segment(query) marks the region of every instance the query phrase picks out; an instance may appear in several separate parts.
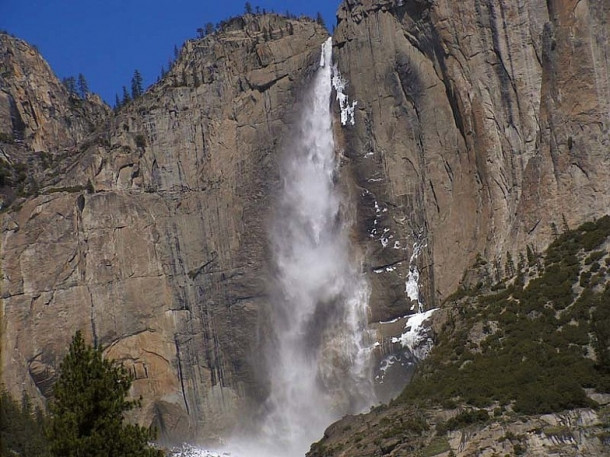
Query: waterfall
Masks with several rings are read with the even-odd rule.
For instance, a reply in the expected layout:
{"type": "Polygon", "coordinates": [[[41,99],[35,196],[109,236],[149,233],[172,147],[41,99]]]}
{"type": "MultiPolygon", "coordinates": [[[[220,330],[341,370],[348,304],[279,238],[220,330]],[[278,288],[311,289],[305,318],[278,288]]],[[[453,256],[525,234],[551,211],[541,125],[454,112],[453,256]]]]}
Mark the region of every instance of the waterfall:
{"type": "Polygon", "coordinates": [[[344,414],[359,411],[372,403],[373,399],[369,362],[370,340],[367,329],[368,286],[357,261],[353,257],[349,236],[350,224],[342,196],[336,184],[338,168],[335,151],[330,104],[333,72],[332,63],[332,42],[330,38],[323,44],[320,65],[302,111],[298,127],[287,146],[284,164],[281,171],[283,184],[271,236],[272,245],[275,258],[277,295],[274,305],[274,328],[277,338],[272,352],[270,413],[265,422],[265,433],[275,436],[283,448],[284,456],[303,455],[311,443],[319,439],[325,427],[344,414]]]}
{"type": "MultiPolygon", "coordinates": [[[[182,456],[303,457],[312,443],[320,439],[326,427],[345,414],[360,412],[375,402],[370,361],[373,342],[367,326],[369,289],[359,261],[355,257],[349,238],[350,222],[346,202],[337,185],[338,164],[336,158],[330,105],[333,82],[342,81],[332,66],[332,41],[330,37],[322,46],[320,66],[306,95],[295,130],[285,144],[281,175],[282,183],[269,236],[274,266],[272,323],[274,338],[267,351],[270,392],[262,419],[254,436],[234,438],[219,454],[199,450],[181,451],[182,456]]],[[[342,110],[356,106],[340,100],[342,110]]]]}

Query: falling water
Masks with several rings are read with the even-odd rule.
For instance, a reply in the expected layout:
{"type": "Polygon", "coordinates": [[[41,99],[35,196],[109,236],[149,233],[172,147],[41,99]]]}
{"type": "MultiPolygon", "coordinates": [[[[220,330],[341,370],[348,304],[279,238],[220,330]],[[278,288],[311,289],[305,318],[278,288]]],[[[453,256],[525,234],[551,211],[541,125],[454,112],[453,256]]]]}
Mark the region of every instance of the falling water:
{"type": "Polygon", "coordinates": [[[313,442],[321,438],[324,428],[346,413],[358,411],[372,403],[373,399],[369,361],[370,339],[366,329],[367,315],[368,286],[353,255],[349,239],[349,223],[343,198],[336,184],[338,165],[336,161],[330,105],[332,71],[332,42],[331,38],[322,45],[320,65],[310,90],[305,99],[296,130],[286,144],[284,162],[281,170],[282,188],[270,237],[276,270],[275,284],[276,292],[273,310],[274,343],[268,352],[271,387],[267,410],[258,438],[259,454],[289,457],[303,456],[313,442]]]}
{"type": "Polygon", "coordinates": [[[369,336],[366,329],[369,290],[358,262],[354,260],[349,238],[349,222],[343,202],[343,197],[336,186],[337,168],[330,105],[332,69],[332,43],[330,39],[323,44],[320,66],[302,112],[299,127],[288,147],[282,172],[283,188],[271,237],[277,270],[278,297],[274,311],[274,325],[277,337],[275,349],[271,353],[273,362],[271,384],[270,413],[265,422],[265,432],[278,440],[286,456],[303,455],[312,442],[320,438],[325,427],[342,415],[370,405],[373,400],[369,361],[369,336]]]}
{"type": "Polygon", "coordinates": [[[285,157],[281,170],[282,188],[279,196],[270,238],[276,272],[274,280],[275,295],[272,314],[272,322],[275,337],[267,352],[271,394],[265,405],[265,413],[255,437],[231,440],[229,453],[210,454],[197,450],[181,455],[229,455],[243,457],[303,457],[312,443],[321,438],[325,427],[345,414],[361,411],[375,402],[370,363],[373,338],[367,331],[368,285],[353,252],[349,237],[350,223],[344,198],[336,185],[338,169],[335,152],[330,105],[332,86],[332,42],[330,38],[322,45],[320,65],[310,90],[306,95],[297,128],[284,148],[285,157]]]}

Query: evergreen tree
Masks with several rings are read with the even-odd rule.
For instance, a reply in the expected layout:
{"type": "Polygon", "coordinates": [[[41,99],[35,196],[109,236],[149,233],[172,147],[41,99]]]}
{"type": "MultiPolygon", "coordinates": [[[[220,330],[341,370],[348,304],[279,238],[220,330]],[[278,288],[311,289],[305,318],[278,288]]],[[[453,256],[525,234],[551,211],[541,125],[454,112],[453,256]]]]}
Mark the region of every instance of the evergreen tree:
{"type": "Polygon", "coordinates": [[[253,12],[251,3],[247,1],[246,3],[245,1],[244,10],[245,14],[252,14],[252,12],[253,12]]]}
{"type": "Polygon", "coordinates": [[[79,73],[77,82],[78,84],[78,92],[81,98],[85,99],[87,96],[89,92],[88,85],[84,75],[81,73],[79,73]]]}
{"type": "Polygon", "coordinates": [[[71,95],[76,94],[76,79],[73,76],[62,78],[62,82],[68,91],[70,96],[71,95]]]}
{"type": "Polygon", "coordinates": [[[212,22],[208,22],[205,26],[205,34],[208,35],[214,33],[215,27],[214,29],[214,25],[212,22]]]}
{"type": "Polygon", "coordinates": [[[131,94],[133,99],[135,99],[141,96],[143,92],[142,81],[142,77],[139,71],[136,69],[134,72],[131,82],[131,94]]]}
{"type": "Polygon", "coordinates": [[[50,455],[47,442],[43,430],[45,423],[45,418],[42,412],[39,408],[33,409],[29,398],[25,394],[22,400],[21,405],[10,397],[6,391],[2,390],[0,393],[0,456],[41,457],[46,457],[50,455]]]}
{"type": "Polygon", "coordinates": [[[70,348],[60,367],[60,376],[54,387],[54,396],[50,405],[51,417],[48,435],[52,455],[59,457],[150,457],[163,455],[161,451],[151,448],[148,444],[154,437],[151,430],[135,425],[124,423],[123,413],[137,406],[139,402],[125,400],[134,377],[119,363],[102,358],[102,348],[94,348],[86,344],[79,330],[73,338],[70,348]]]}
{"type": "Polygon", "coordinates": [[[123,95],[121,103],[121,106],[123,106],[130,102],[131,100],[131,98],[127,89],[124,85],[123,87],[123,95]]]}
{"type": "Polygon", "coordinates": [[[511,253],[507,250],[506,257],[505,272],[506,274],[509,278],[515,275],[516,271],[515,270],[514,261],[513,261],[511,253]]]}
{"type": "Polygon", "coordinates": [[[533,267],[536,263],[536,255],[535,255],[533,250],[530,245],[527,245],[526,249],[526,253],[529,267],[533,267]]]}
{"type": "Polygon", "coordinates": [[[114,109],[117,110],[121,107],[121,100],[119,98],[118,94],[115,94],[115,100],[114,109]]]}
{"type": "Polygon", "coordinates": [[[318,24],[325,28],[326,28],[325,22],[321,13],[319,12],[317,12],[316,21],[318,24]]]}

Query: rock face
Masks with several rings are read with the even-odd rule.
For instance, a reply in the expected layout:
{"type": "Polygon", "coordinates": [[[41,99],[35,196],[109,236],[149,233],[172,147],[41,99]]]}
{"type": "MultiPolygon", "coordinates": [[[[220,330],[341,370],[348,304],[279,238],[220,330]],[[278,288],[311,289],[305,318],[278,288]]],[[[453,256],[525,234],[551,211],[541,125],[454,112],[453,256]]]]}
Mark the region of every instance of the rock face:
{"type": "MultiPolygon", "coordinates": [[[[113,115],[97,99],[78,100],[68,94],[35,50],[18,40],[0,34],[0,150],[8,163],[28,163],[37,182],[11,193],[29,193],[2,215],[2,280],[1,380],[16,397],[24,391],[42,400],[49,397],[57,369],[75,330],[81,328],[91,341],[105,346],[108,355],[123,361],[135,373],[134,394],[144,396],[144,405],[134,419],[159,426],[165,441],[220,438],[267,395],[266,371],[261,351],[269,332],[266,316],[269,271],[267,231],[278,181],[279,153],[307,82],[317,67],[326,31],[312,21],[250,15],[227,22],[219,33],[186,43],[170,73],[141,97],[113,115]]],[[[606,0],[464,0],[345,0],[339,9],[334,54],[351,99],[356,100],[355,125],[340,126],[339,107],[335,105],[337,142],[342,148],[341,178],[357,203],[354,239],[360,243],[371,286],[371,321],[389,321],[440,302],[459,285],[463,273],[480,253],[501,277],[507,251],[515,258],[529,246],[540,251],[557,232],[606,213],[610,203],[609,177],[610,63],[608,52],[610,5],[606,0]]]]}
{"type": "Polygon", "coordinates": [[[373,319],[390,319],[404,312],[404,288],[414,244],[425,247],[415,262],[421,273],[423,294],[430,307],[455,290],[466,267],[473,264],[478,253],[497,265],[496,272],[501,278],[508,250],[514,259],[530,245],[541,251],[555,232],[607,213],[610,197],[608,186],[610,133],[610,59],[608,55],[610,4],[602,0],[501,1],[347,0],[340,6],[334,40],[339,68],[349,82],[348,95],[357,101],[355,125],[345,131],[345,149],[359,194],[359,228],[371,270],[384,271],[372,277],[374,303],[384,303],[373,310],[373,319]]]}
{"type": "Polygon", "coordinates": [[[32,47],[23,41],[1,32],[0,37],[0,133],[6,141],[7,138],[25,143],[35,152],[46,152],[74,147],[80,142],[108,115],[109,109],[97,96],[93,95],[84,100],[69,94],[65,87],[59,81],[39,53],[32,47]]]}
{"type": "MultiPolygon", "coordinates": [[[[49,395],[54,375],[75,329],[83,329],[92,342],[104,345],[109,356],[123,361],[135,373],[134,394],[146,400],[135,418],[143,423],[156,423],[166,441],[192,440],[196,435],[210,440],[233,427],[251,402],[265,397],[263,358],[258,350],[266,331],[264,321],[267,222],[273,203],[272,189],[277,183],[278,142],[288,133],[299,90],[318,65],[321,45],[328,33],[313,21],[251,15],[227,22],[221,32],[187,44],[167,77],[112,118],[108,125],[82,143],[70,160],[59,165],[61,180],[42,186],[38,196],[26,200],[20,209],[3,214],[2,253],[4,326],[2,330],[2,379],[13,394],[49,395]]],[[[24,132],[33,132],[32,149],[59,149],[83,131],[59,121],[59,127],[35,130],[32,118],[20,113],[24,132]]],[[[15,61],[41,58],[29,48],[20,51],[21,42],[13,41],[15,61]]],[[[19,87],[9,93],[23,93],[41,83],[33,78],[12,80],[19,87]]],[[[59,86],[44,64],[38,76],[59,86]]],[[[34,92],[28,96],[44,105],[44,99],[34,92]]],[[[49,115],[44,125],[54,126],[55,118],[49,115]]]]}
{"type": "Polygon", "coordinates": [[[486,423],[465,426],[453,431],[434,434],[449,420],[457,415],[459,411],[407,409],[403,407],[380,407],[367,415],[347,416],[327,429],[323,441],[313,445],[307,457],[367,457],[373,455],[399,457],[422,455],[445,457],[454,456],[459,457],[505,455],[521,455],[527,457],[542,457],[551,455],[561,457],[573,457],[581,455],[596,456],[607,456],[607,413],[586,409],[577,409],[560,414],[550,414],[530,416],[520,416],[518,420],[509,414],[490,416],[486,423]]]}

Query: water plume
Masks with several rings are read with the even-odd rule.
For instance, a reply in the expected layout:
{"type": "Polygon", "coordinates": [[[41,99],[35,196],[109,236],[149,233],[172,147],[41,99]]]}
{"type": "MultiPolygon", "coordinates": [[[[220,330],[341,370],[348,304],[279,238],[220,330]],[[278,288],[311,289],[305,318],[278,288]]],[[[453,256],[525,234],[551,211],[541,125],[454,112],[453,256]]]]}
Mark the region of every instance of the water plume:
{"type": "Polygon", "coordinates": [[[263,435],[272,439],[284,456],[303,455],[313,441],[320,439],[324,428],[344,414],[359,411],[374,402],[371,380],[370,352],[371,339],[367,329],[367,309],[369,290],[359,263],[355,259],[349,237],[350,221],[345,209],[344,198],[336,184],[338,169],[336,158],[330,104],[333,75],[331,38],[323,44],[320,65],[303,107],[297,129],[287,144],[281,174],[283,184],[270,237],[274,255],[276,296],[273,309],[274,347],[269,350],[271,377],[271,393],[268,403],[269,412],[263,424],[263,435]]]}

